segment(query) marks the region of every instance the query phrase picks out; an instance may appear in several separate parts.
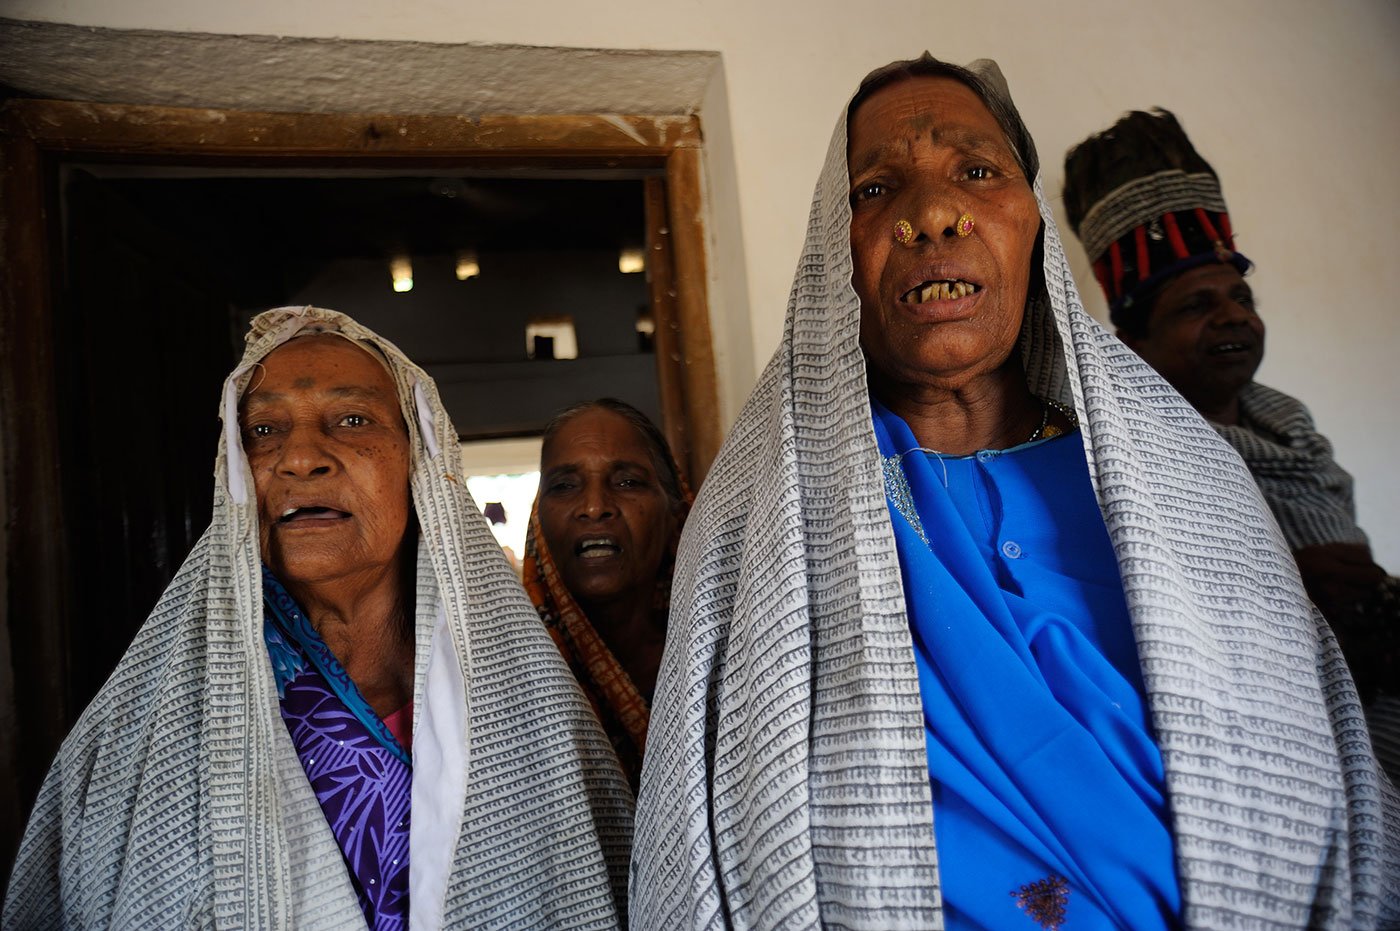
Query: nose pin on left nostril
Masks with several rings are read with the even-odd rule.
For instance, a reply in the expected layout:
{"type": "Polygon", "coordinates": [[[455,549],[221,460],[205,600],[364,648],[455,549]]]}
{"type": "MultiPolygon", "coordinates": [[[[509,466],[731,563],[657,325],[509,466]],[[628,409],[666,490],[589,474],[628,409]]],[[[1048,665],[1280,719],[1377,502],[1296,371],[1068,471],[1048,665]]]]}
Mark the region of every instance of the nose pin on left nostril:
{"type": "Polygon", "coordinates": [[[901,244],[908,245],[914,241],[915,233],[912,225],[907,219],[901,219],[895,225],[893,233],[894,239],[901,244]]]}

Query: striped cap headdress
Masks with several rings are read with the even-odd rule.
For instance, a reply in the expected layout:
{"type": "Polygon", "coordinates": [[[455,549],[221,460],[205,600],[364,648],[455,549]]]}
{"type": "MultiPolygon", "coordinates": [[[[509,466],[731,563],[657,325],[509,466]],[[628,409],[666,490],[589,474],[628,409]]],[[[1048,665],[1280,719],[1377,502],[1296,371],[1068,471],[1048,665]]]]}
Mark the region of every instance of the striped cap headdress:
{"type": "Polygon", "coordinates": [[[1217,174],[1195,150],[1173,113],[1157,108],[1150,112],[1132,111],[1108,129],[1083,141],[1066,154],[1064,198],[1069,221],[1092,261],[1095,274],[1109,302],[1111,320],[1122,329],[1139,329],[1156,290],[1172,277],[1191,268],[1215,262],[1232,264],[1244,275],[1251,263],[1235,250],[1232,229],[1217,174]]]}

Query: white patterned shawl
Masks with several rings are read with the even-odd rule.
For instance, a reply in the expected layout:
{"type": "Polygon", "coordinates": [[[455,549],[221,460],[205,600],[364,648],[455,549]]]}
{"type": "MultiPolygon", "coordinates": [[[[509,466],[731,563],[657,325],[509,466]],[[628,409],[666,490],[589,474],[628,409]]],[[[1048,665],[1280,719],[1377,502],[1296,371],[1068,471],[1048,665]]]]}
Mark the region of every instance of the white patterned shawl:
{"type": "MultiPolygon", "coordinates": [[[[632,865],[632,929],[942,928],[942,916],[919,688],[858,338],[859,303],[853,287],[844,112],[820,176],[781,341],[706,480],[681,543],[666,652],[659,679],[642,779],[632,865]]],[[[1036,183],[1043,221],[1046,292],[1027,315],[1021,346],[1033,392],[1074,404],[1094,486],[1118,560],[1166,774],[1187,928],[1369,928],[1400,921],[1400,810],[1393,787],[1379,777],[1357,696],[1334,639],[1306,597],[1279,530],[1239,457],[1166,382],[1083,311],[1051,213],[1036,183]]]]}
{"type": "Polygon", "coordinates": [[[225,384],[213,520],[116,669],[64,743],[40,792],[12,877],[2,925],[7,928],[365,928],[344,861],[283,724],[264,637],[256,502],[237,424],[238,400],[254,363],[305,328],[331,330],[380,348],[397,385],[412,447],[412,498],[421,530],[418,562],[410,888],[413,928],[616,928],[621,920],[633,803],[611,748],[459,477],[458,439],[431,380],[388,342],[335,312],[312,308],[281,308],[256,319],[244,359],[225,384]]]}

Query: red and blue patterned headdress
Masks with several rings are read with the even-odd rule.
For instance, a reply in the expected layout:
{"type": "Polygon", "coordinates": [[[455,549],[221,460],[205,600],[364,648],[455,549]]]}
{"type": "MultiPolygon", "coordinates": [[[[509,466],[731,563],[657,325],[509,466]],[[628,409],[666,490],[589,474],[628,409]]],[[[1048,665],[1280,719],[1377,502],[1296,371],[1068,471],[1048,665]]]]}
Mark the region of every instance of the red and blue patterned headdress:
{"type": "Polygon", "coordinates": [[[1141,331],[1158,288],[1183,271],[1209,263],[1232,263],[1243,275],[1252,263],[1237,251],[1218,176],[1194,148],[1173,113],[1160,109],[1130,112],[1110,128],[1083,141],[1066,154],[1064,199],[1071,226],[1093,261],[1094,272],[1109,302],[1111,320],[1122,329],[1141,331]]]}

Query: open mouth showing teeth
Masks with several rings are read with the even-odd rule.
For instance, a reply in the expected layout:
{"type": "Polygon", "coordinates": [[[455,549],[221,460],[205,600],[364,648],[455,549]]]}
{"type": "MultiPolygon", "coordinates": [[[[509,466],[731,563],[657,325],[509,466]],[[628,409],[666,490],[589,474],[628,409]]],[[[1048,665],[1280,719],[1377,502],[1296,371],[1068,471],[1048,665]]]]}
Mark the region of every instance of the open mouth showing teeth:
{"type": "Polygon", "coordinates": [[[981,291],[979,286],[963,280],[942,280],[925,282],[906,292],[901,298],[902,303],[924,303],[935,300],[947,300],[961,298],[981,291]]]}
{"type": "Polygon", "coordinates": [[[326,520],[341,519],[350,517],[350,513],[322,506],[311,506],[298,508],[288,508],[278,519],[278,523],[289,523],[308,520],[326,520]]]}
{"type": "Polygon", "coordinates": [[[575,548],[576,554],[586,559],[607,557],[621,552],[621,548],[610,538],[593,538],[580,541],[575,548]]]}
{"type": "Polygon", "coordinates": [[[1247,352],[1251,349],[1249,345],[1242,343],[1233,342],[1217,345],[1210,350],[1210,354],[1215,355],[1247,352]]]}

